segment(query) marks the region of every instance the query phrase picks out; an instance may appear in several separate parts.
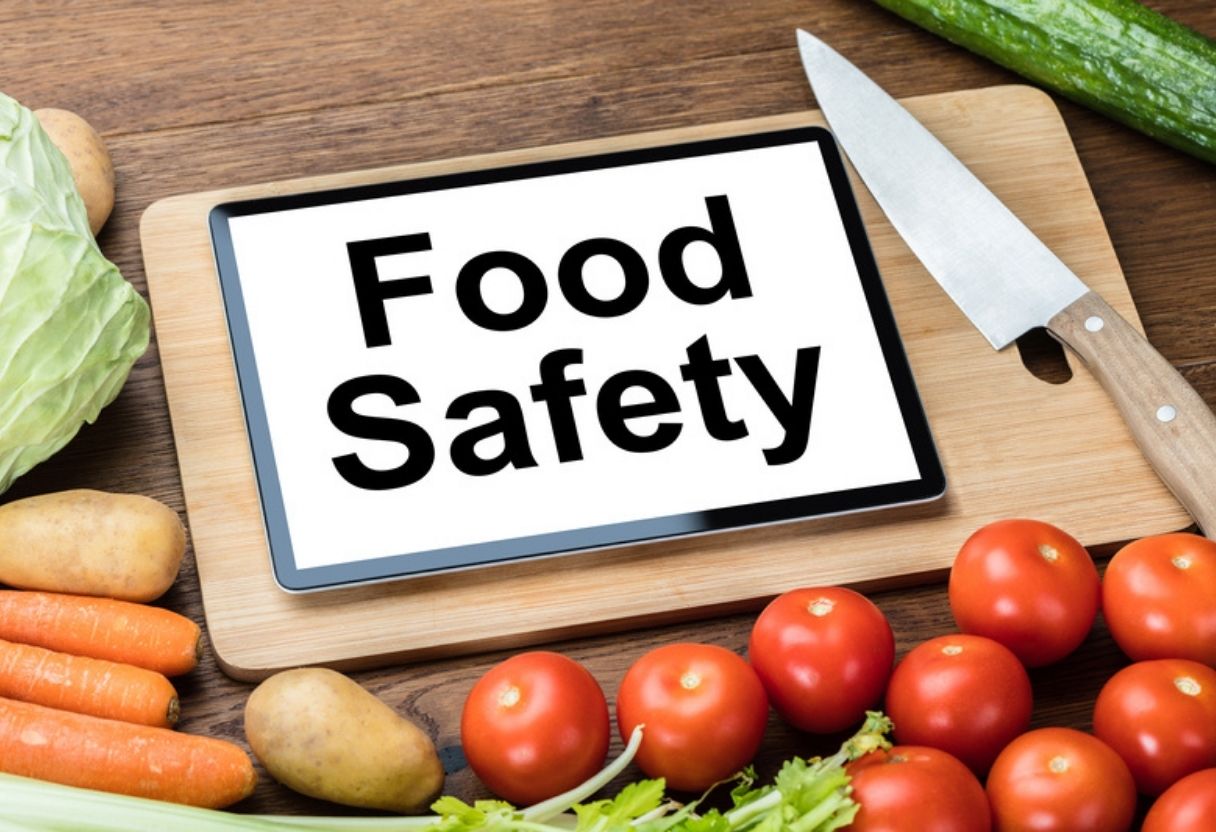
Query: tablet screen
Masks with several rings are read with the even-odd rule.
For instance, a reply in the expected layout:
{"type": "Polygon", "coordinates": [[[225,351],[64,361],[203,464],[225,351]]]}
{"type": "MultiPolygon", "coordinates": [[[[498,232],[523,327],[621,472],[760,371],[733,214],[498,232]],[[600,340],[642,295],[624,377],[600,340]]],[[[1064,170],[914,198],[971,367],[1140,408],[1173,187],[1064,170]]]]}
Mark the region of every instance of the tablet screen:
{"type": "Polygon", "coordinates": [[[210,215],[213,240],[276,581],[287,590],[317,589],[931,499],[944,491],[943,474],[839,156],[828,132],[810,127],[221,205],[210,215]]]}

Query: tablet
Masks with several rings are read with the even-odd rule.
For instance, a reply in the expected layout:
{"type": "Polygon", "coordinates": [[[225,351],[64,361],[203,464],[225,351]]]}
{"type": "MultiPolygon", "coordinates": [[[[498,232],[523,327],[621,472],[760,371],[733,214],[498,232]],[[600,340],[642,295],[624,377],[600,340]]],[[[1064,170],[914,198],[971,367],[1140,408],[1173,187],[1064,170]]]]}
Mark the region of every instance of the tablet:
{"type": "Polygon", "coordinates": [[[838,151],[828,131],[808,127],[333,190],[226,203],[210,212],[212,238],[275,579],[285,591],[303,591],[394,579],[935,499],[946,481],[838,151]]]}

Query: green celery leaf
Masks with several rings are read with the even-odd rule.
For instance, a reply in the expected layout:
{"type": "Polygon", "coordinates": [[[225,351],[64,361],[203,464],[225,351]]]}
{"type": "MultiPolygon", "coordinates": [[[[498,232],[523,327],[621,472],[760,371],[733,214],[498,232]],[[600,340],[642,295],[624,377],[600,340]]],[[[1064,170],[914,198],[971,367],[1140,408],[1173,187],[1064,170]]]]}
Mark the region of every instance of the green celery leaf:
{"type": "Polygon", "coordinates": [[[619,794],[609,802],[606,813],[612,820],[633,820],[656,809],[664,800],[665,780],[661,778],[640,781],[625,786],[619,794]]]}
{"type": "Polygon", "coordinates": [[[737,807],[742,806],[755,800],[772,790],[772,786],[755,787],[757,776],[753,766],[748,766],[739,775],[739,780],[730,793],[733,805],[737,807]]]}
{"type": "Polygon", "coordinates": [[[642,780],[625,786],[615,798],[577,805],[573,809],[578,820],[575,832],[606,832],[631,829],[630,822],[658,808],[663,801],[665,784],[663,779],[642,780]]]}
{"type": "Polygon", "coordinates": [[[732,832],[734,828],[728,820],[715,809],[701,816],[685,819],[676,826],[670,828],[679,832],[732,832]]]}

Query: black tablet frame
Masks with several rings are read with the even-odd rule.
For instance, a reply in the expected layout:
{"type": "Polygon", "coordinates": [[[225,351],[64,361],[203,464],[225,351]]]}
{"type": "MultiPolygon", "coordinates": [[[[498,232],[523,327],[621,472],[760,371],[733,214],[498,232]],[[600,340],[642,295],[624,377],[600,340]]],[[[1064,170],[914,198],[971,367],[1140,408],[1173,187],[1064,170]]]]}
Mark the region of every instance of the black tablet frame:
{"type": "Polygon", "coordinates": [[[209,222],[275,581],[288,592],[304,592],[632,544],[932,500],[945,493],[945,477],[876,264],[835,141],[826,129],[810,126],[787,129],[374,184],[237,201],[218,205],[210,211],[209,222]],[[819,146],[920,474],[918,479],[515,538],[401,554],[305,569],[296,566],[228,221],[241,216],[655,162],[792,144],[813,142],[819,146]]]}

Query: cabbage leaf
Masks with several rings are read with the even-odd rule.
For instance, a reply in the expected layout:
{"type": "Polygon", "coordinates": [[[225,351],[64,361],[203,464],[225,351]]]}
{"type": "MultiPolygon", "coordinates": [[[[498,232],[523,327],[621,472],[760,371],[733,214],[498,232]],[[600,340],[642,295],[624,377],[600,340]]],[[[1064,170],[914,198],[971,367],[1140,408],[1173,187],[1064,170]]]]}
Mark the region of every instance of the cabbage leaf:
{"type": "Polygon", "coordinates": [[[15,479],[58,451],[118,395],[134,362],[145,352],[149,339],[149,311],[145,301],[102,254],[89,229],[85,207],[76,188],[68,162],[51,141],[31,111],[0,92],[0,493],[7,489],[15,479]]]}

